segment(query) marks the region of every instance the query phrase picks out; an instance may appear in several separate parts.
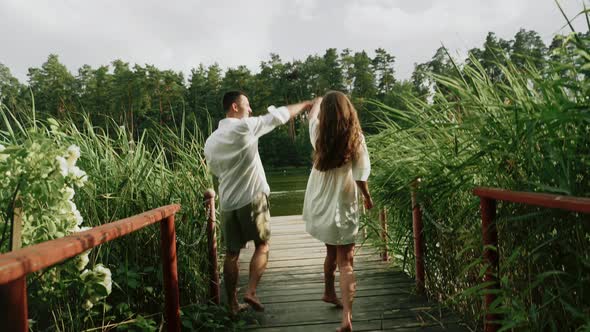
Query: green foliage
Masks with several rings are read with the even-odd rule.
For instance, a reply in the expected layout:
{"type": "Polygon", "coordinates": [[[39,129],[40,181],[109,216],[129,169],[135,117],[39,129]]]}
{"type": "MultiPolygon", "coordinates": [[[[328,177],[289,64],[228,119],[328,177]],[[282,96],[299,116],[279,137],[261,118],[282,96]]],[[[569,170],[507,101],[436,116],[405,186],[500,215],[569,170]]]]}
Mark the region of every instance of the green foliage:
{"type": "MultiPolygon", "coordinates": [[[[403,110],[376,103],[388,115],[382,118],[382,131],[368,139],[374,169],[372,187],[379,203],[389,208],[390,240],[397,256],[403,258],[407,271],[413,274],[413,261],[410,193],[418,178],[418,200],[423,212],[428,292],[432,297],[445,300],[477,325],[482,319],[482,297],[485,292],[481,280],[486,267],[482,261],[481,228],[478,200],[470,191],[478,185],[521,191],[544,192],[584,197],[590,196],[590,120],[588,97],[590,82],[588,75],[590,39],[587,35],[571,34],[556,48],[551,61],[546,58],[528,58],[524,64],[509,56],[499,56],[487,63],[472,54],[466,66],[459,68],[450,59],[454,74],[426,74],[437,87],[431,102],[409,95],[404,96],[403,110]]],[[[500,204],[498,210],[501,292],[492,310],[502,314],[503,330],[581,330],[589,324],[590,303],[587,294],[590,287],[590,228],[584,215],[512,204],[500,204]]]]}
{"type": "MultiPolygon", "coordinates": [[[[144,131],[139,141],[129,137],[126,128],[117,126],[112,122],[103,130],[93,126],[88,118],[83,118],[83,127],[77,127],[73,121],[39,121],[25,115],[18,120],[5,111],[5,120],[0,128],[2,185],[0,189],[1,211],[0,229],[5,230],[9,225],[11,204],[18,193],[20,205],[23,209],[25,245],[66,235],[79,230],[81,215],[86,226],[96,226],[137,214],[166,204],[179,203],[183,208],[176,216],[178,267],[182,303],[199,303],[205,299],[206,271],[207,265],[204,209],[202,205],[202,193],[212,185],[202,154],[202,137],[196,126],[185,123],[179,130],[154,123],[151,131],[144,131]],[[74,198],[72,189],[79,186],[74,198]]],[[[139,317],[163,311],[162,273],[160,255],[159,227],[153,226],[102,246],[76,259],[46,270],[28,280],[31,306],[37,309],[31,312],[36,329],[80,330],[133,319],[135,325],[154,325],[158,320],[143,320],[139,317]],[[88,262],[94,268],[79,272],[88,262]],[[120,310],[119,303],[126,303],[129,310],[120,310]],[[110,293],[106,301],[101,300],[110,293]]]]}
{"type": "Polygon", "coordinates": [[[248,321],[252,321],[253,319],[248,312],[240,312],[237,317],[232,317],[226,307],[222,306],[214,306],[204,304],[198,305],[188,306],[182,309],[181,316],[182,326],[184,330],[191,331],[240,331],[244,329],[248,321]]]}
{"type": "MultiPolygon", "coordinates": [[[[61,146],[66,144],[63,133],[59,132],[55,126],[55,120],[50,120],[51,125],[47,127],[35,127],[19,133],[14,131],[9,121],[10,114],[5,113],[3,119],[3,130],[0,134],[0,173],[2,177],[0,181],[0,225],[2,225],[2,236],[0,240],[0,248],[3,253],[11,249],[7,240],[12,237],[15,221],[22,222],[22,231],[19,235],[23,245],[27,246],[59,238],[82,231],[89,227],[82,227],[83,219],[73,200],[75,193],[74,188],[80,189],[87,181],[87,175],[76,164],[81,152],[77,146],[71,145],[66,149],[61,146]]],[[[40,309],[50,307],[54,298],[63,297],[75,289],[80,295],[72,301],[72,305],[80,305],[88,311],[111,293],[111,285],[110,270],[99,264],[89,269],[85,269],[89,262],[89,250],[59,267],[38,273],[29,278],[29,293],[34,295],[30,303],[40,309]]]]}

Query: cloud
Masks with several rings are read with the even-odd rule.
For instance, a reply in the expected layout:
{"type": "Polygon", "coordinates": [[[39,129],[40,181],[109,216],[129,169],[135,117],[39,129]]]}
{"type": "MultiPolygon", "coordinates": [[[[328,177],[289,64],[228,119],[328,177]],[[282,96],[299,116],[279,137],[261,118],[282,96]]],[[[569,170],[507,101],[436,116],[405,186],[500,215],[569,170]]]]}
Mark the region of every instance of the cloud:
{"type": "MultiPolygon", "coordinates": [[[[50,53],[56,53],[73,73],[85,63],[95,67],[120,59],[131,63],[152,64],[160,68],[182,71],[186,74],[200,63],[208,65],[217,62],[224,68],[245,65],[255,71],[272,51],[286,60],[303,59],[312,54],[321,54],[328,48],[366,50],[370,53],[380,46],[396,56],[396,69],[400,78],[409,78],[414,63],[428,61],[442,42],[455,53],[464,54],[467,49],[481,46],[488,31],[494,31],[500,37],[510,40],[521,27],[538,31],[547,43],[565,23],[553,0],[428,0],[416,1],[394,0],[261,0],[239,1],[220,0],[172,1],[167,2],[134,0],[126,1],[109,0],[101,1],[47,0],[34,1],[5,0],[0,3],[0,44],[3,48],[0,59],[22,81],[26,81],[27,68],[40,66],[50,53]]],[[[582,2],[575,0],[560,0],[570,17],[582,9],[582,2]]],[[[583,26],[584,21],[580,19],[577,26],[583,26]]]]}

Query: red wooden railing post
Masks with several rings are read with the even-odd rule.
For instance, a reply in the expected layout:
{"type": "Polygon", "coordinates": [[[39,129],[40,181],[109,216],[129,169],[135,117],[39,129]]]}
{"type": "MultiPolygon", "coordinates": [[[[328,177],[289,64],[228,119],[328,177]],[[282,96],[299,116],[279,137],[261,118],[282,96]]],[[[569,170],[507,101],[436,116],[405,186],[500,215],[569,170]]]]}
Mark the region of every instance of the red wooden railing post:
{"type": "Polygon", "coordinates": [[[0,284],[0,324],[2,325],[1,330],[20,332],[28,332],[28,313],[27,300],[26,277],[24,276],[20,278],[5,284],[0,284]]]}
{"type": "Polygon", "coordinates": [[[209,289],[210,301],[217,305],[220,305],[220,293],[219,284],[220,286],[217,257],[217,248],[216,229],[215,225],[216,221],[215,210],[215,191],[212,189],[208,189],[205,193],[204,197],[205,199],[205,206],[207,213],[207,232],[208,242],[209,264],[209,289]]]}
{"type": "Polygon", "coordinates": [[[484,332],[494,332],[498,330],[500,326],[497,321],[500,319],[499,315],[490,313],[490,305],[496,300],[498,291],[500,286],[498,281],[499,273],[499,260],[497,227],[495,222],[496,208],[496,201],[490,198],[480,197],[480,206],[482,221],[482,232],[484,252],[484,262],[487,266],[484,278],[484,282],[491,282],[491,285],[485,287],[488,291],[485,296],[485,313],[484,332]]]}
{"type": "Polygon", "coordinates": [[[387,261],[389,260],[388,251],[388,240],[387,219],[387,212],[385,208],[380,209],[379,217],[381,225],[381,236],[383,243],[383,250],[381,254],[382,261],[387,261]]]}
{"type": "Polygon", "coordinates": [[[178,286],[176,241],[174,219],[174,215],[171,215],[161,222],[161,244],[163,264],[163,270],[165,298],[165,317],[167,325],[167,331],[172,332],[179,332],[181,327],[180,322],[179,291],[178,286]]]}
{"type": "Polygon", "coordinates": [[[413,227],[414,248],[415,260],[416,282],[416,289],[419,294],[425,294],[425,278],[424,255],[423,230],[422,215],[417,199],[417,185],[415,181],[412,188],[411,196],[413,227]]]}

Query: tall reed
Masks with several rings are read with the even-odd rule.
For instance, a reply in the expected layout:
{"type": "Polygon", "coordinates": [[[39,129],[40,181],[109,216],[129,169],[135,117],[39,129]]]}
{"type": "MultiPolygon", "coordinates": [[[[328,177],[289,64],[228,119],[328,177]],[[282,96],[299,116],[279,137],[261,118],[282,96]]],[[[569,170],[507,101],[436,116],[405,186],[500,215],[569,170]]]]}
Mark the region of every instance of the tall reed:
{"type": "MultiPolygon", "coordinates": [[[[379,203],[389,209],[389,226],[392,231],[390,240],[397,256],[408,262],[413,261],[410,192],[413,182],[419,178],[418,197],[423,211],[425,226],[427,284],[429,296],[448,302],[476,325],[483,315],[481,282],[484,269],[482,257],[481,224],[477,198],[470,192],[476,185],[527,191],[586,197],[590,197],[590,102],[589,96],[590,40],[589,35],[573,34],[565,39],[557,57],[540,71],[533,67],[517,68],[508,58],[496,64],[505,78],[499,82],[492,82],[477,59],[470,59],[471,65],[456,68],[455,76],[432,78],[449,93],[437,92],[431,104],[410,96],[404,96],[407,110],[400,110],[376,103],[386,115],[382,116],[381,131],[368,139],[374,170],[372,186],[379,203]]],[[[500,204],[498,209],[502,292],[495,310],[503,314],[504,329],[531,330],[573,330],[590,328],[590,226],[588,216],[511,204],[500,204]]],[[[413,264],[405,264],[407,271],[413,273],[413,264]]]]}

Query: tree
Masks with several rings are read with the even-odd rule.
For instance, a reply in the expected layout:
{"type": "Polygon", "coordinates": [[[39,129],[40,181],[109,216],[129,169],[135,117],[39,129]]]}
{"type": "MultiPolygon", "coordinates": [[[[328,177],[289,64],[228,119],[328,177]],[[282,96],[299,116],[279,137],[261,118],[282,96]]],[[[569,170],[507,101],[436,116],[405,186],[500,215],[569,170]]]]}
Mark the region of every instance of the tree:
{"type": "Polygon", "coordinates": [[[120,60],[116,60],[112,62],[113,68],[113,74],[112,89],[110,92],[110,97],[112,101],[111,106],[112,108],[111,113],[114,119],[119,121],[119,123],[127,123],[129,131],[133,132],[133,113],[134,101],[132,91],[133,72],[129,69],[129,64],[120,60]]]}
{"type": "Polygon", "coordinates": [[[512,46],[510,57],[513,64],[518,68],[524,69],[529,63],[536,69],[541,70],[545,63],[545,59],[547,52],[547,48],[538,33],[534,31],[528,31],[524,29],[520,29],[518,33],[516,33],[512,46]]]}
{"type": "MultiPolygon", "coordinates": [[[[476,48],[469,51],[469,52],[482,66],[485,70],[489,78],[494,82],[499,82],[503,80],[503,74],[502,76],[501,66],[505,66],[510,55],[511,49],[511,42],[496,37],[496,36],[493,32],[489,32],[483,46],[483,50],[476,48]]],[[[471,65],[470,59],[466,60],[467,65],[471,65]]]]}
{"type": "Polygon", "coordinates": [[[352,94],[353,98],[374,98],[376,94],[375,74],[372,68],[372,62],[366,52],[362,51],[354,54],[353,63],[353,85],[352,94]]]}
{"type": "Polygon", "coordinates": [[[344,89],[343,78],[343,74],[341,66],[339,62],[339,57],[336,48],[331,48],[327,49],[322,59],[323,60],[321,65],[320,72],[320,89],[325,92],[328,90],[340,90],[340,91],[344,89]]]}
{"type": "Polygon", "coordinates": [[[431,85],[430,80],[428,74],[428,63],[422,63],[420,64],[414,64],[414,70],[411,75],[412,89],[414,95],[423,100],[426,101],[428,97],[429,91],[431,85]]]}
{"type": "Polygon", "coordinates": [[[448,93],[447,89],[443,86],[438,85],[436,82],[436,76],[443,76],[450,77],[457,74],[453,61],[450,57],[445,47],[441,46],[436,51],[430,61],[416,65],[411,79],[412,81],[412,89],[417,96],[423,100],[427,100],[430,96],[431,92],[440,91],[443,95],[447,95],[448,93]]]}
{"type": "Polygon", "coordinates": [[[191,69],[191,74],[188,80],[188,88],[186,92],[186,99],[188,104],[188,108],[192,116],[201,130],[209,129],[209,114],[207,108],[207,103],[206,98],[207,92],[207,71],[203,64],[201,64],[196,68],[191,69]]]}
{"type": "Polygon", "coordinates": [[[375,73],[376,78],[378,82],[377,87],[377,93],[380,98],[383,98],[391,92],[396,81],[394,75],[394,69],[395,57],[382,48],[375,49],[376,54],[372,61],[372,63],[375,73]]]}
{"type": "Polygon", "coordinates": [[[352,93],[354,80],[354,57],[352,54],[350,49],[346,48],[341,52],[340,56],[340,60],[343,76],[343,80],[344,90],[348,93],[352,93]]]}
{"type": "Polygon", "coordinates": [[[29,68],[28,72],[29,86],[33,93],[35,100],[36,110],[60,117],[64,117],[67,112],[72,113],[76,110],[76,106],[75,79],[65,66],[59,62],[58,56],[54,54],[50,54],[46,62],[42,64],[41,68],[29,68]]]}
{"type": "Polygon", "coordinates": [[[13,111],[15,111],[19,104],[19,97],[22,92],[25,88],[11,73],[9,68],[0,62],[0,104],[3,104],[7,107],[13,111]]]}

